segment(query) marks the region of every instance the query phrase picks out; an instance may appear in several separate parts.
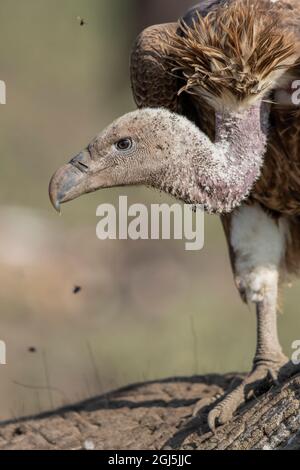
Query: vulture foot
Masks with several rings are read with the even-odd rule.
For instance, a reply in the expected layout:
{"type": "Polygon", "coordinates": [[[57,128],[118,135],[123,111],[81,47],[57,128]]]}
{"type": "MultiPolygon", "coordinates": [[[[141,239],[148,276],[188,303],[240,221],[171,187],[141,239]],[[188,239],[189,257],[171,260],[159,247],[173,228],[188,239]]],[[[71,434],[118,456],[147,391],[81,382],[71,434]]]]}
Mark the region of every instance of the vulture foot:
{"type": "Polygon", "coordinates": [[[213,408],[209,413],[208,418],[208,425],[212,432],[215,432],[216,426],[224,424],[231,420],[234,414],[238,409],[242,405],[248,401],[263,394],[265,392],[273,385],[277,385],[279,382],[279,372],[281,371],[283,364],[286,364],[286,358],[278,361],[260,361],[255,364],[251,373],[234,389],[226,393],[221,400],[213,408]]]}

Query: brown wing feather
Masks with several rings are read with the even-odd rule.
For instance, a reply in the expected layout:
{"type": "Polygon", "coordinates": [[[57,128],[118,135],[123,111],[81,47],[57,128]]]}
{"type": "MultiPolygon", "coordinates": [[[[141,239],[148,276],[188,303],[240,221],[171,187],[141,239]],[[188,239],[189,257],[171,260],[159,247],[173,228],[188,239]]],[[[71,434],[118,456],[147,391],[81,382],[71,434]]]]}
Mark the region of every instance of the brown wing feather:
{"type": "Polygon", "coordinates": [[[273,106],[272,115],[271,114],[272,124],[269,136],[269,144],[263,167],[262,174],[253,191],[252,198],[271,210],[283,215],[292,216],[300,214],[300,112],[299,108],[273,106]]]}
{"type": "Polygon", "coordinates": [[[135,101],[138,107],[165,107],[175,112],[178,110],[178,86],[177,79],[171,74],[166,62],[162,56],[162,43],[166,40],[167,34],[175,34],[178,27],[177,23],[164,24],[152,26],[144,30],[138,37],[133,48],[131,59],[131,77],[132,89],[135,101]]]}

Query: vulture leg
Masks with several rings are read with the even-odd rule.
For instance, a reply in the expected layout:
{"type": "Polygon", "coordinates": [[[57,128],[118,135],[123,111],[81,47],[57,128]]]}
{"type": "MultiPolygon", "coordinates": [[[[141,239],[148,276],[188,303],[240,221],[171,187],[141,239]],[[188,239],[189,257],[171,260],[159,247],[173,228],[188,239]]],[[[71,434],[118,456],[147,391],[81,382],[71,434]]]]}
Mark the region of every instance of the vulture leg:
{"type": "Polygon", "coordinates": [[[257,327],[257,345],[251,373],[246,377],[242,383],[223,397],[209,413],[208,421],[211,429],[215,428],[216,423],[223,424],[231,419],[233,415],[240,405],[244,404],[246,400],[256,395],[262,390],[262,386],[277,382],[279,371],[288,360],[282,352],[278,337],[277,326],[277,312],[278,290],[280,267],[285,253],[286,233],[285,225],[283,220],[274,220],[258,205],[248,206],[244,205],[228,217],[223,219],[223,223],[228,240],[236,283],[244,301],[256,305],[257,327]]]}

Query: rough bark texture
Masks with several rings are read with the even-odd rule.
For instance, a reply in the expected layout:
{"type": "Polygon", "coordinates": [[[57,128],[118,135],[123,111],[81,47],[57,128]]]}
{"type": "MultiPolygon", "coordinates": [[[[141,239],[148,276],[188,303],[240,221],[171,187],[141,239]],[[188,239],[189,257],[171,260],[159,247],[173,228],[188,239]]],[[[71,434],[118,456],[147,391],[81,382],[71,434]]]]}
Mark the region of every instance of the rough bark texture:
{"type": "Polygon", "coordinates": [[[244,407],[231,423],[218,429],[215,435],[208,431],[206,417],[209,406],[204,407],[196,419],[192,417],[193,409],[200,396],[205,400],[228,389],[242,376],[232,375],[222,376],[211,375],[204,377],[178,378],[133,385],[75,405],[38,416],[0,423],[0,449],[94,449],[131,450],[146,449],[154,450],[163,449],[208,449],[212,450],[223,449],[231,450],[270,449],[300,449],[300,375],[289,380],[284,384],[273,388],[259,398],[251,401],[244,407]]]}

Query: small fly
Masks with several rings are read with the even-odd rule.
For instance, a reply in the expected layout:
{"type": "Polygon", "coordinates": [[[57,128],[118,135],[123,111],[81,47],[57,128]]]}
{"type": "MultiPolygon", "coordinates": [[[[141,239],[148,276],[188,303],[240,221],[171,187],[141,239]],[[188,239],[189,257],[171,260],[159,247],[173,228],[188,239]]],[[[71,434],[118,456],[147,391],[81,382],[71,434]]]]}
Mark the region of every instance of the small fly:
{"type": "Polygon", "coordinates": [[[79,22],[80,26],[85,26],[87,23],[84,18],[83,18],[79,16],[77,16],[77,21],[79,22]]]}
{"type": "Polygon", "coordinates": [[[73,294],[75,294],[75,295],[81,292],[82,288],[81,286],[75,286],[73,289],[73,294]]]}

